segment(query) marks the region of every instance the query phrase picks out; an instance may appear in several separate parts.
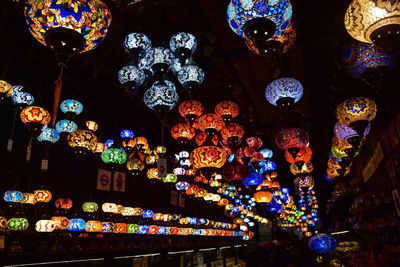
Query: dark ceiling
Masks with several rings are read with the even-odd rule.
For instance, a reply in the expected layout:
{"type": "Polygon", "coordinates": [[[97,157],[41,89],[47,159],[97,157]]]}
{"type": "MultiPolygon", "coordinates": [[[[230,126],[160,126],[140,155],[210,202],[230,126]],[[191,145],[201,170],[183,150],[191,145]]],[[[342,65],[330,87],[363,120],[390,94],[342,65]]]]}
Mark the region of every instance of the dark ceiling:
{"type": "MultiPolygon", "coordinates": [[[[331,187],[323,178],[329,151],[332,125],[335,121],[333,112],[336,104],[347,96],[361,92],[369,96],[371,90],[368,86],[343,74],[336,65],[343,46],[352,42],[343,25],[344,12],[351,1],[292,1],[294,13],[293,20],[297,33],[297,41],[283,58],[289,72],[284,73],[278,64],[249,52],[242,39],[231,31],[226,20],[227,0],[144,0],[138,4],[127,6],[128,0],[105,0],[113,15],[112,23],[106,38],[97,49],[74,57],[69,64],[64,76],[64,86],[61,98],[74,97],[82,101],[85,110],[81,119],[96,120],[100,124],[99,135],[102,141],[117,136],[122,128],[131,128],[137,136],[142,135],[148,137],[153,147],[161,142],[161,125],[158,118],[144,106],[142,99],[143,89],[131,98],[117,80],[117,71],[129,61],[121,45],[125,35],[131,32],[142,32],[148,35],[152,41],[161,45],[167,43],[171,35],[179,31],[186,31],[195,35],[200,43],[194,57],[206,72],[206,80],[191,96],[204,104],[206,111],[211,111],[218,102],[226,99],[235,101],[240,105],[241,111],[238,121],[245,125],[247,135],[258,134],[269,147],[275,151],[282,183],[289,186],[294,178],[288,172],[289,165],[283,160],[283,153],[274,145],[274,137],[279,128],[280,110],[266,101],[264,95],[265,86],[273,80],[284,75],[289,75],[301,81],[305,89],[304,95],[295,110],[303,114],[303,124],[310,132],[310,146],[313,150],[314,176],[317,183],[317,193],[320,197],[329,195],[331,187]]],[[[23,12],[23,3],[9,0],[1,2],[0,31],[2,38],[0,45],[0,77],[14,85],[22,84],[36,96],[38,103],[51,110],[54,86],[58,71],[56,62],[52,53],[33,38],[26,28],[23,12]]],[[[3,148],[11,130],[13,109],[10,101],[0,103],[1,144],[3,148]]],[[[28,137],[23,125],[17,120],[15,143],[15,152],[23,155],[28,137]]],[[[63,144],[60,154],[53,153],[54,163],[61,172],[66,168],[65,163],[76,163],[63,144]]],[[[175,108],[168,116],[166,123],[167,130],[180,118],[175,108]]],[[[180,149],[168,133],[164,141],[172,152],[180,149]]],[[[86,165],[91,163],[80,163],[73,167],[74,172],[79,171],[92,176],[94,172],[84,171],[86,165]]],[[[185,92],[179,87],[181,99],[186,98],[185,92]]],[[[20,155],[14,157],[22,162],[24,157],[20,155]]]]}

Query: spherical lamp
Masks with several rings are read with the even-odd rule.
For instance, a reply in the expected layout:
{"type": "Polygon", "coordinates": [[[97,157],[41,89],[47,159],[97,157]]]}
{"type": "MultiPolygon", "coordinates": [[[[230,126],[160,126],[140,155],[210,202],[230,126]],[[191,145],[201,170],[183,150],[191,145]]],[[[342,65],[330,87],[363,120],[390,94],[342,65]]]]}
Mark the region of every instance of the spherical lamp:
{"type": "Polygon", "coordinates": [[[11,86],[8,82],[1,80],[0,81],[0,100],[2,100],[7,97],[10,97],[12,95],[13,89],[12,84],[11,86]]]}
{"type": "Polygon", "coordinates": [[[205,114],[200,117],[198,121],[198,126],[200,130],[205,132],[207,135],[211,136],[215,135],[215,133],[221,130],[224,125],[223,119],[215,114],[209,113],[211,114],[205,114]]]}
{"type": "Polygon", "coordinates": [[[377,1],[369,0],[353,0],[346,11],[344,23],[347,31],[352,37],[361,42],[368,43],[372,43],[382,48],[388,52],[392,52],[399,47],[398,44],[400,40],[400,5],[397,1],[387,0],[381,0],[377,1]]]}
{"type": "Polygon", "coordinates": [[[40,133],[37,139],[40,142],[51,143],[55,143],[59,140],[60,136],[59,132],[52,128],[47,127],[40,133]]]}
{"type": "Polygon", "coordinates": [[[134,89],[136,89],[143,84],[146,78],[144,71],[137,67],[133,65],[128,65],[121,68],[118,73],[118,81],[128,89],[136,90],[134,89]]]}
{"type": "Polygon", "coordinates": [[[47,125],[50,121],[51,116],[49,112],[43,108],[35,106],[30,106],[23,109],[20,114],[21,121],[28,127],[28,131],[29,131],[32,137],[37,137],[40,132],[43,126],[47,125]]]}
{"type": "Polygon", "coordinates": [[[48,0],[28,0],[25,5],[25,16],[28,28],[32,35],[41,43],[49,47],[56,55],[59,61],[66,61],[71,55],[90,50],[96,48],[105,37],[111,22],[111,14],[106,5],[100,1],[87,1],[77,0],[72,2],[65,0],[56,1],[48,0]]]}
{"type": "Polygon", "coordinates": [[[141,58],[144,57],[147,52],[151,49],[152,45],[152,43],[150,39],[146,35],[142,33],[138,33],[134,32],[129,34],[124,38],[123,45],[125,51],[133,56],[137,58],[141,58]]]}
{"type": "Polygon", "coordinates": [[[189,123],[193,123],[194,120],[203,114],[204,110],[204,108],[201,102],[194,100],[184,100],[179,106],[179,111],[180,115],[186,119],[189,123]]]}
{"type": "Polygon", "coordinates": [[[336,110],[336,116],[340,123],[350,127],[357,132],[360,136],[364,134],[364,132],[368,125],[368,123],[374,119],[376,115],[377,109],[375,101],[364,97],[353,97],[355,98],[350,98],[339,104],[336,110]]]}
{"type": "Polygon", "coordinates": [[[177,93],[175,85],[171,81],[165,80],[163,81],[157,81],[145,92],[144,97],[144,102],[147,107],[160,113],[164,113],[172,109],[177,103],[179,99],[178,93],[177,93]]]}
{"type": "Polygon", "coordinates": [[[225,121],[223,122],[230,122],[231,120],[239,115],[240,110],[239,106],[235,102],[229,101],[223,101],[219,103],[218,103],[215,108],[215,114],[220,117],[225,121]]]}
{"type": "Polygon", "coordinates": [[[64,100],[60,105],[60,108],[63,113],[65,114],[71,119],[78,115],[82,113],[83,109],[83,106],[79,101],[71,99],[66,99],[68,100],[64,100]]]}
{"type": "Polygon", "coordinates": [[[77,125],[75,122],[68,120],[61,120],[57,122],[55,126],[56,131],[60,133],[71,133],[76,130],[78,129],[77,125]]]}
{"type": "Polygon", "coordinates": [[[268,102],[276,106],[283,107],[287,107],[291,106],[299,101],[303,94],[303,87],[301,83],[297,80],[292,78],[281,78],[273,81],[267,85],[265,92],[265,96],[268,102]]]}
{"type": "Polygon", "coordinates": [[[222,167],[225,163],[227,158],[225,151],[221,148],[214,146],[203,146],[195,149],[191,152],[190,156],[190,160],[193,168],[202,170],[209,174],[213,171],[222,167]]]}
{"type": "Polygon", "coordinates": [[[144,59],[147,61],[153,72],[157,74],[160,77],[166,73],[167,73],[171,65],[173,64],[175,57],[174,53],[169,49],[164,47],[154,47],[148,51],[144,59]]]}
{"type": "Polygon", "coordinates": [[[197,47],[197,41],[196,37],[189,33],[183,32],[179,32],[172,36],[169,43],[171,49],[180,60],[184,60],[187,59],[193,54],[197,47]]]}
{"type": "Polygon", "coordinates": [[[112,148],[107,148],[103,153],[102,151],[101,157],[102,161],[107,164],[111,164],[115,166],[116,165],[120,165],[124,164],[127,160],[127,155],[125,151],[123,149],[119,148],[111,147],[112,148]]]}
{"type": "Polygon", "coordinates": [[[177,77],[179,81],[182,85],[189,93],[203,82],[205,77],[204,71],[198,66],[193,64],[190,64],[183,66],[177,74],[177,77]]]}
{"type": "Polygon", "coordinates": [[[97,138],[93,132],[88,130],[76,130],[68,135],[67,141],[69,146],[72,148],[77,155],[83,155],[88,151],[92,151],[96,146],[97,142],[97,138]]]}
{"type": "Polygon", "coordinates": [[[278,147],[283,150],[288,150],[290,154],[294,157],[299,153],[300,148],[308,145],[309,141],[309,136],[307,131],[303,129],[299,128],[287,128],[278,132],[276,136],[275,137],[275,142],[278,147]]]}
{"type": "Polygon", "coordinates": [[[239,124],[235,123],[227,123],[221,130],[221,135],[224,140],[228,141],[229,144],[236,145],[239,141],[244,135],[245,132],[243,126],[239,124]]]}
{"type": "Polygon", "coordinates": [[[172,137],[176,140],[181,144],[185,144],[195,136],[196,132],[196,130],[187,123],[178,123],[171,128],[171,133],[172,137]]]}

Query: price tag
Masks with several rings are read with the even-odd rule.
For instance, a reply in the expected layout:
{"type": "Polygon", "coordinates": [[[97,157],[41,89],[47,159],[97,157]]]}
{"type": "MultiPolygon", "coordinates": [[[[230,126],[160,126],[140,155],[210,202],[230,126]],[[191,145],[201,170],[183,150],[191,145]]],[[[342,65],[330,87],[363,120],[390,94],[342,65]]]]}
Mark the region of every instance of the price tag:
{"type": "Polygon", "coordinates": [[[48,170],[48,160],[47,159],[43,159],[41,163],[41,170],[45,170],[44,171],[48,170]]]}
{"type": "Polygon", "coordinates": [[[11,139],[9,139],[8,142],[7,147],[7,151],[10,152],[12,151],[13,144],[13,140],[11,139]]]}

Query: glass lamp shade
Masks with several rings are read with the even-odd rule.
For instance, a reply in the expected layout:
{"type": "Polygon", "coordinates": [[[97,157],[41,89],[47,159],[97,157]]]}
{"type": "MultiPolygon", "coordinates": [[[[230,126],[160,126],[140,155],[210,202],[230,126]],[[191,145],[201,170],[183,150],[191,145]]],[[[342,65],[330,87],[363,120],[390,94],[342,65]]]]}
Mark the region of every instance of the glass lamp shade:
{"type": "Polygon", "coordinates": [[[60,105],[60,108],[63,113],[68,114],[78,115],[82,113],[83,109],[83,106],[79,101],[71,99],[66,99],[68,100],[64,100],[60,105]]]}
{"type": "Polygon", "coordinates": [[[246,38],[245,28],[245,24],[250,21],[256,19],[263,19],[271,21],[275,24],[276,29],[270,34],[268,39],[273,36],[279,35],[290,26],[290,22],[292,15],[292,7],[289,0],[277,0],[269,1],[263,0],[251,1],[231,0],[228,6],[227,13],[227,18],[229,25],[233,31],[241,37],[246,38]]]}
{"type": "Polygon", "coordinates": [[[13,231],[25,231],[29,226],[29,224],[28,219],[24,218],[10,218],[7,222],[7,226],[8,230],[13,231]]]}
{"type": "Polygon", "coordinates": [[[139,231],[140,230],[139,225],[135,224],[128,224],[128,233],[131,234],[137,234],[139,231]]]}
{"type": "Polygon", "coordinates": [[[10,191],[6,191],[3,196],[3,198],[5,202],[9,202],[20,203],[23,199],[23,193],[19,191],[11,190],[10,191]]]}
{"type": "Polygon", "coordinates": [[[209,135],[213,135],[224,127],[224,123],[221,117],[220,117],[215,114],[209,113],[210,114],[205,114],[200,117],[198,121],[198,126],[200,130],[205,132],[209,135]]]}
{"type": "Polygon", "coordinates": [[[69,56],[76,53],[83,52],[96,48],[105,37],[111,22],[111,13],[103,2],[99,1],[89,1],[77,0],[72,2],[67,0],[61,0],[57,1],[49,0],[28,0],[25,5],[25,17],[29,31],[39,42],[49,47],[62,56],[69,56]]]}
{"type": "Polygon", "coordinates": [[[59,132],[52,128],[51,128],[48,127],[43,130],[42,131],[39,135],[37,139],[40,142],[52,143],[56,143],[59,139],[60,137],[59,132]]]}
{"type": "Polygon", "coordinates": [[[262,138],[254,137],[250,137],[246,139],[246,143],[247,143],[249,147],[251,147],[255,149],[259,149],[262,145],[263,143],[261,139],[262,138]]]}
{"type": "Polygon", "coordinates": [[[199,192],[196,194],[195,195],[196,198],[204,198],[204,197],[208,192],[206,189],[202,188],[200,188],[199,192]]]}
{"type": "Polygon", "coordinates": [[[91,131],[95,132],[95,130],[96,132],[98,128],[98,124],[94,121],[86,121],[85,123],[87,128],[91,131]]]}
{"type": "Polygon", "coordinates": [[[301,166],[304,162],[308,162],[311,160],[312,156],[312,151],[309,147],[306,146],[300,147],[299,151],[295,157],[294,158],[288,150],[285,153],[285,160],[291,164],[293,164],[300,161],[301,162],[302,162],[301,166]]]}
{"type": "Polygon", "coordinates": [[[115,226],[113,222],[101,222],[102,226],[101,231],[103,233],[112,233],[114,230],[114,226],[115,226]]]}
{"type": "Polygon", "coordinates": [[[50,191],[40,189],[42,190],[34,190],[34,194],[36,203],[45,202],[43,203],[48,203],[52,199],[52,195],[50,191]]]}
{"type": "Polygon", "coordinates": [[[142,208],[140,208],[136,207],[135,209],[134,207],[134,211],[133,216],[142,216],[143,212],[144,212],[142,208]]]}
{"type": "Polygon", "coordinates": [[[270,149],[264,149],[260,150],[261,155],[262,154],[265,159],[268,159],[272,158],[273,154],[273,151],[270,149]]]}
{"type": "Polygon", "coordinates": [[[368,43],[375,43],[376,45],[391,51],[395,44],[392,43],[398,41],[400,26],[400,5],[397,1],[385,0],[376,1],[368,0],[353,0],[346,12],[344,22],[347,32],[355,39],[361,42],[368,43]]]}
{"type": "Polygon", "coordinates": [[[179,81],[185,89],[189,92],[190,92],[204,81],[205,75],[203,70],[199,66],[191,64],[182,67],[178,73],[177,72],[177,77],[179,81]]]}
{"type": "Polygon", "coordinates": [[[128,231],[128,225],[125,223],[116,223],[115,222],[114,227],[113,233],[121,234],[122,233],[127,233],[128,231]]]}
{"type": "Polygon", "coordinates": [[[336,248],[337,244],[337,242],[332,236],[324,234],[319,234],[311,238],[308,242],[309,249],[310,248],[313,252],[320,253],[324,253],[324,254],[332,252],[336,248]]]}
{"type": "Polygon", "coordinates": [[[175,174],[171,173],[169,173],[164,177],[163,176],[162,181],[165,183],[176,183],[178,179],[178,178],[175,174]]]}
{"type": "Polygon", "coordinates": [[[187,65],[192,63],[194,61],[187,59],[182,61],[181,59],[177,58],[175,58],[175,59],[170,68],[170,69],[175,76],[176,76],[183,67],[187,65]]]}
{"type": "Polygon", "coordinates": [[[236,143],[243,137],[244,133],[244,129],[242,125],[235,123],[227,123],[221,130],[221,135],[224,140],[229,140],[233,143],[235,144],[236,143]]]}
{"type": "Polygon", "coordinates": [[[256,186],[256,187],[261,184],[262,184],[263,180],[263,176],[257,173],[253,172],[254,173],[250,173],[248,177],[244,180],[243,179],[243,184],[247,187],[252,186],[256,186]]]}
{"type": "Polygon", "coordinates": [[[314,180],[312,176],[310,175],[307,176],[303,178],[302,177],[298,177],[294,180],[294,184],[300,189],[307,188],[305,189],[309,189],[308,190],[313,188],[314,186],[314,180]]]}
{"type": "Polygon", "coordinates": [[[106,213],[117,213],[118,209],[118,206],[114,203],[103,203],[102,206],[102,211],[106,213]]]}
{"type": "Polygon", "coordinates": [[[151,68],[153,72],[159,75],[163,75],[163,74],[167,73],[171,65],[173,64],[175,57],[174,53],[169,49],[164,47],[156,47],[149,50],[144,58],[147,62],[147,63],[151,68]]]}
{"type": "Polygon", "coordinates": [[[133,215],[135,211],[133,207],[124,207],[124,209],[122,213],[123,216],[133,216],[133,215]]]}
{"type": "Polygon", "coordinates": [[[127,160],[127,155],[125,151],[123,149],[119,148],[115,148],[111,147],[113,148],[108,148],[101,154],[101,158],[104,163],[109,164],[116,164],[120,165],[124,164],[127,160]]]}
{"type": "Polygon", "coordinates": [[[21,201],[22,204],[32,204],[32,205],[36,203],[35,196],[33,193],[23,193],[23,199],[21,201]]]}
{"type": "Polygon", "coordinates": [[[77,130],[78,128],[76,123],[72,121],[68,120],[61,120],[56,123],[55,128],[58,133],[72,133],[72,132],[77,130]]]}
{"type": "Polygon", "coordinates": [[[161,179],[161,177],[158,177],[158,169],[156,168],[151,168],[147,171],[147,175],[148,179],[161,179]]]}
{"type": "Polygon", "coordinates": [[[134,90],[143,84],[146,78],[145,74],[143,70],[133,65],[128,65],[121,68],[118,73],[118,79],[121,84],[125,86],[134,90]]]}
{"type": "Polygon", "coordinates": [[[181,167],[176,167],[178,168],[174,168],[173,173],[178,176],[180,176],[185,175],[186,171],[185,169],[181,167]]]}
{"type": "Polygon", "coordinates": [[[303,87],[301,83],[297,80],[292,78],[281,78],[273,81],[267,85],[265,92],[265,96],[268,102],[275,106],[284,107],[290,106],[298,102],[301,98],[303,94],[303,87]]]}
{"type": "Polygon", "coordinates": [[[8,82],[1,80],[0,81],[0,100],[5,99],[3,98],[10,97],[12,95],[13,89],[12,84],[11,86],[8,82]]]}
{"type": "Polygon", "coordinates": [[[363,78],[368,79],[376,77],[380,77],[383,73],[387,72],[395,66],[394,60],[389,56],[385,52],[371,44],[361,43],[357,43],[347,47],[344,52],[342,58],[346,72],[352,76],[356,78],[363,78]]]}
{"type": "Polygon", "coordinates": [[[377,109],[375,101],[364,97],[356,97],[354,98],[350,98],[339,104],[336,109],[336,116],[340,123],[341,123],[352,128],[361,136],[364,132],[368,125],[368,123],[374,119],[376,115],[377,109]]]}
{"type": "Polygon", "coordinates": [[[311,173],[313,169],[313,164],[310,162],[306,162],[300,167],[302,168],[297,168],[299,167],[295,164],[294,163],[290,165],[290,170],[293,175],[297,175],[301,173],[311,173]]]}
{"type": "Polygon", "coordinates": [[[202,115],[204,111],[204,107],[201,103],[201,102],[194,100],[184,100],[179,106],[179,111],[180,115],[186,119],[187,121],[192,122],[197,118],[202,115]]]}
{"type": "Polygon", "coordinates": [[[165,112],[171,110],[177,103],[179,99],[178,93],[177,93],[175,85],[171,81],[165,80],[163,81],[156,81],[152,86],[152,87],[147,90],[144,95],[144,102],[149,108],[158,112],[165,112]]]}
{"type": "Polygon", "coordinates": [[[145,167],[145,163],[139,159],[137,158],[131,158],[127,163],[126,165],[128,170],[133,174],[137,174],[142,171],[143,171],[145,167]]]}
{"type": "Polygon", "coordinates": [[[53,232],[55,229],[55,223],[51,220],[40,220],[36,222],[35,226],[35,230],[38,232],[53,232]]]}
{"type": "MultiPolygon", "coordinates": [[[[198,146],[202,146],[208,139],[208,135],[204,132],[201,132],[196,136],[195,141],[198,146]]],[[[211,140],[211,141],[214,145],[218,145],[219,138],[218,135],[214,134],[211,140]]]]}
{"type": "Polygon", "coordinates": [[[152,47],[152,43],[150,39],[146,35],[142,33],[138,33],[134,32],[127,35],[124,40],[123,43],[124,48],[126,52],[133,55],[137,54],[139,57],[143,57],[152,47]]]}
{"type": "Polygon", "coordinates": [[[81,218],[71,218],[69,221],[69,225],[67,229],[69,231],[84,231],[86,226],[86,222],[81,218]]]}
{"type": "Polygon", "coordinates": [[[196,132],[196,130],[187,123],[178,123],[171,128],[171,136],[180,143],[183,144],[185,144],[195,136],[196,132]]]}
{"type": "Polygon", "coordinates": [[[183,32],[179,32],[172,36],[169,43],[171,49],[175,54],[178,58],[185,59],[189,58],[194,52],[196,50],[197,46],[197,41],[196,37],[189,33],[183,32]]]}
{"type": "Polygon", "coordinates": [[[67,229],[69,225],[69,219],[67,217],[61,216],[53,216],[51,219],[55,225],[54,230],[67,230],[67,229]]]}
{"type": "Polygon", "coordinates": [[[244,179],[246,179],[249,174],[249,171],[247,167],[242,164],[238,163],[239,162],[236,162],[229,164],[225,167],[224,168],[222,173],[224,179],[230,182],[241,181],[244,179]]]}
{"type": "Polygon", "coordinates": [[[94,153],[98,153],[100,154],[104,152],[107,148],[107,147],[104,143],[98,142],[95,147],[96,148],[92,149],[93,154],[94,153]]]}
{"type": "Polygon", "coordinates": [[[13,86],[13,90],[11,96],[12,101],[14,105],[21,108],[26,106],[30,106],[34,101],[34,97],[29,93],[21,91],[21,90],[15,88],[17,88],[23,87],[16,85],[18,86],[13,86]]]}
{"type": "Polygon", "coordinates": [[[278,35],[268,39],[268,45],[263,47],[257,47],[254,41],[250,39],[245,39],[245,43],[248,49],[257,55],[261,55],[270,56],[275,54],[273,53],[286,53],[294,44],[296,40],[296,31],[292,23],[291,23],[289,27],[278,35]]]}
{"type": "Polygon", "coordinates": [[[189,188],[190,184],[184,181],[180,181],[176,183],[175,186],[178,191],[185,191],[189,188]]]}
{"type": "Polygon", "coordinates": [[[220,117],[226,122],[228,122],[232,120],[233,118],[237,117],[240,111],[240,109],[238,105],[234,102],[230,101],[223,101],[219,103],[218,103],[215,108],[215,114],[220,117]]]}
{"type": "MultiPolygon", "coordinates": [[[[264,160],[259,163],[260,167],[261,165],[260,173],[273,171],[275,170],[277,166],[275,162],[270,160],[264,160]]],[[[252,160],[254,158],[253,156],[252,160]]]]}
{"type": "Polygon", "coordinates": [[[301,148],[299,147],[307,146],[309,142],[309,136],[307,131],[301,128],[287,128],[280,131],[279,131],[275,137],[275,142],[278,147],[283,150],[287,150],[290,148],[296,147],[301,148]]]}
{"type": "Polygon", "coordinates": [[[102,223],[99,221],[94,220],[90,220],[86,222],[85,231],[88,232],[101,232],[102,230],[102,223]]]}
{"type": "Polygon", "coordinates": [[[148,234],[150,229],[149,228],[147,225],[139,225],[139,230],[137,234],[148,234]]]}
{"type": "Polygon", "coordinates": [[[222,167],[225,163],[227,159],[227,157],[225,151],[221,148],[214,146],[204,146],[196,148],[192,151],[190,155],[190,159],[192,166],[196,169],[212,168],[216,168],[218,169],[222,167]]]}
{"type": "Polygon", "coordinates": [[[187,189],[185,193],[188,195],[196,195],[200,190],[199,186],[192,184],[191,184],[188,189],[187,189]]]}
{"type": "Polygon", "coordinates": [[[48,124],[50,121],[51,117],[49,112],[43,108],[35,106],[30,106],[25,108],[21,111],[20,116],[22,122],[27,125],[29,132],[33,135],[37,135],[43,126],[48,124]]]}
{"type": "Polygon", "coordinates": [[[82,205],[82,209],[85,213],[86,212],[92,213],[97,211],[98,209],[98,204],[95,202],[84,202],[82,205]]]}
{"type": "Polygon", "coordinates": [[[134,132],[130,130],[122,130],[120,133],[120,137],[123,139],[133,139],[134,135],[134,132]]]}
{"type": "Polygon", "coordinates": [[[73,205],[73,201],[71,199],[67,198],[58,198],[55,202],[55,207],[60,209],[69,210],[73,205]]]}
{"type": "Polygon", "coordinates": [[[339,139],[345,140],[347,141],[352,139],[353,138],[357,138],[361,139],[363,137],[367,136],[369,133],[371,128],[371,124],[369,122],[361,138],[357,132],[352,129],[352,128],[345,125],[339,122],[337,122],[334,127],[334,132],[335,136],[339,139]]]}
{"type": "Polygon", "coordinates": [[[155,213],[151,210],[144,210],[142,214],[142,217],[145,219],[149,219],[153,218],[154,214],[155,213]]]}
{"type": "Polygon", "coordinates": [[[254,194],[254,198],[257,203],[268,203],[272,201],[273,197],[271,193],[267,191],[259,191],[254,194]]]}
{"type": "Polygon", "coordinates": [[[73,148],[77,154],[83,154],[90,150],[93,150],[96,146],[97,142],[97,138],[92,131],[86,130],[76,130],[68,135],[67,141],[69,146],[73,148]]]}

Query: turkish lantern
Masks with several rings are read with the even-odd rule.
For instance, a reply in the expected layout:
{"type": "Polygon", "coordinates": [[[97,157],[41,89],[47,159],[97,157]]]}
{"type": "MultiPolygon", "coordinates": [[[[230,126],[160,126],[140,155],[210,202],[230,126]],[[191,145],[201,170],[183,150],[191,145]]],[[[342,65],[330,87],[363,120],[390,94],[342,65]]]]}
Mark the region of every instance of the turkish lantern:
{"type": "Polygon", "coordinates": [[[215,114],[223,119],[224,122],[229,122],[234,118],[238,116],[240,110],[238,105],[235,103],[231,101],[221,101],[215,108],[215,114]]]}
{"type": "Polygon", "coordinates": [[[179,111],[180,115],[186,119],[189,123],[193,123],[195,119],[202,115],[204,110],[204,108],[200,101],[193,100],[184,100],[179,106],[179,111]]]}
{"type": "Polygon", "coordinates": [[[224,124],[223,120],[215,114],[205,114],[201,116],[198,121],[198,126],[200,130],[206,132],[207,135],[213,135],[217,132],[221,130],[223,128],[224,124]]]}
{"type": "Polygon", "coordinates": [[[221,135],[224,140],[228,141],[228,143],[233,145],[237,144],[239,140],[243,137],[244,133],[244,129],[242,125],[235,123],[227,123],[221,130],[221,135]]]}
{"type": "Polygon", "coordinates": [[[171,133],[172,137],[176,140],[181,144],[185,144],[195,136],[196,132],[194,128],[192,127],[187,123],[178,123],[171,128],[171,133]]]}
{"type": "Polygon", "coordinates": [[[303,129],[299,128],[287,128],[278,132],[276,136],[275,137],[275,142],[280,149],[284,150],[288,150],[292,157],[296,157],[296,156],[299,151],[301,147],[308,146],[309,140],[309,136],[307,131],[303,129]]]}
{"type": "Polygon", "coordinates": [[[259,191],[254,194],[254,198],[257,203],[267,203],[271,202],[273,197],[271,193],[267,191],[259,191]]]}
{"type": "Polygon", "coordinates": [[[26,125],[31,136],[31,137],[36,138],[41,131],[42,128],[50,122],[51,117],[49,112],[43,108],[36,106],[30,106],[23,109],[20,114],[21,121],[26,125]]]}

